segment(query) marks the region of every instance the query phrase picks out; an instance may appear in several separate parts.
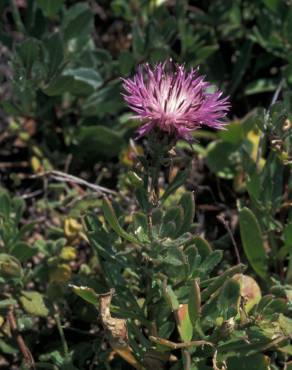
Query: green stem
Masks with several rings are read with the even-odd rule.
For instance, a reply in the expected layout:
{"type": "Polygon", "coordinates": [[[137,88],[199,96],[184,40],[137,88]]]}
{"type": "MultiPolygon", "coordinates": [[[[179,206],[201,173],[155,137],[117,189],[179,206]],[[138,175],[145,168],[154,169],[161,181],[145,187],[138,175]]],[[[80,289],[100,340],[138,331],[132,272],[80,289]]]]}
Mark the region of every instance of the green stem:
{"type": "Polygon", "coordinates": [[[55,311],[54,316],[56,323],[57,327],[60,337],[63,349],[64,355],[66,357],[68,356],[69,352],[67,342],[65,337],[63,328],[61,323],[58,306],[55,303],[54,305],[54,309],[55,311]]]}

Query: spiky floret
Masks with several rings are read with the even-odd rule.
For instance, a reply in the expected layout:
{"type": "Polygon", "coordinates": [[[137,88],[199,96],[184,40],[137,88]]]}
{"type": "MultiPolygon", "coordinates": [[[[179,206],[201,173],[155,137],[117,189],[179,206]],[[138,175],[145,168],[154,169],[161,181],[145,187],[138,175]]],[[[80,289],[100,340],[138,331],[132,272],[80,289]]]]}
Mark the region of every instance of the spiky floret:
{"type": "Polygon", "coordinates": [[[139,135],[143,136],[153,129],[158,128],[163,131],[178,138],[182,138],[190,140],[192,131],[204,125],[217,129],[222,129],[225,123],[223,120],[229,109],[230,105],[227,97],[223,98],[220,90],[211,91],[212,87],[210,83],[206,82],[203,76],[199,75],[198,68],[186,71],[183,65],[173,65],[167,62],[158,64],[152,68],[147,64],[139,66],[137,72],[132,79],[123,79],[123,87],[127,94],[123,94],[125,100],[129,106],[136,114],[134,118],[141,119],[144,123],[138,130],[139,135]]]}

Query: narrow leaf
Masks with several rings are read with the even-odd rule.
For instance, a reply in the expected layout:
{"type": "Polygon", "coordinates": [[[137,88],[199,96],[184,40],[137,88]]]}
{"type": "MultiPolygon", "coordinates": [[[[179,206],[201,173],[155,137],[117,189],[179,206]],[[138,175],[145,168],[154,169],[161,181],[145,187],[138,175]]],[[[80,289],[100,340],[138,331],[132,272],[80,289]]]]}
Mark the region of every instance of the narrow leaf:
{"type": "Polygon", "coordinates": [[[165,281],[163,284],[163,294],[166,301],[169,305],[173,312],[179,309],[179,303],[176,295],[171,287],[172,286],[167,285],[165,281]]]}
{"type": "Polygon", "coordinates": [[[115,232],[120,236],[125,239],[133,243],[139,244],[139,241],[133,236],[129,234],[125,231],[122,228],[119,223],[114,210],[110,202],[107,198],[103,198],[103,208],[104,216],[107,221],[115,232]]]}
{"type": "Polygon", "coordinates": [[[187,342],[191,340],[193,335],[193,328],[192,323],[190,319],[189,312],[188,304],[181,304],[179,308],[176,313],[177,317],[178,327],[177,325],[178,329],[181,339],[186,342],[187,342]]]}
{"type": "Polygon", "coordinates": [[[201,310],[201,295],[200,290],[199,281],[200,280],[196,279],[195,280],[191,282],[191,284],[189,292],[188,304],[190,320],[191,320],[193,327],[196,327],[196,323],[198,318],[199,318],[201,310]]]}
{"type": "Polygon", "coordinates": [[[182,224],[177,234],[177,236],[181,235],[184,233],[189,231],[192,223],[193,221],[195,211],[195,207],[192,193],[188,192],[187,192],[182,195],[182,196],[179,203],[183,210],[183,219],[182,224]]]}
{"type": "Polygon", "coordinates": [[[186,169],[182,171],[178,171],[178,172],[173,181],[169,184],[161,198],[161,202],[165,201],[168,197],[170,195],[175,192],[178,188],[184,184],[185,184],[189,171],[190,170],[186,169]]]}
{"type": "Polygon", "coordinates": [[[221,275],[211,282],[206,289],[202,292],[201,297],[202,297],[202,301],[205,301],[225,283],[225,281],[237,273],[242,272],[245,270],[245,266],[243,264],[239,264],[237,265],[232,267],[227,270],[221,275]]]}

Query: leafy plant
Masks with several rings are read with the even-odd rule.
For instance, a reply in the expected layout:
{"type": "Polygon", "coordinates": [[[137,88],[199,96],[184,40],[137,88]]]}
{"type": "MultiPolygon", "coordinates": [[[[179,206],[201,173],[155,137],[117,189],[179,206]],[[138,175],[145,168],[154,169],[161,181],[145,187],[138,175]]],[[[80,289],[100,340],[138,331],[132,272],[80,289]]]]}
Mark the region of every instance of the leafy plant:
{"type": "Polygon", "coordinates": [[[3,0],[0,4],[0,177],[0,365],[10,369],[142,369],[289,370],[291,366],[292,227],[291,188],[291,5],[289,0],[143,1],[3,0]],[[216,132],[202,128],[195,131],[191,142],[178,141],[175,146],[168,136],[131,140],[140,121],[131,118],[121,96],[121,77],[126,78],[142,63],[156,64],[171,59],[188,70],[200,66],[200,72],[227,94],[232,105],[225,131],[216,132]]]}

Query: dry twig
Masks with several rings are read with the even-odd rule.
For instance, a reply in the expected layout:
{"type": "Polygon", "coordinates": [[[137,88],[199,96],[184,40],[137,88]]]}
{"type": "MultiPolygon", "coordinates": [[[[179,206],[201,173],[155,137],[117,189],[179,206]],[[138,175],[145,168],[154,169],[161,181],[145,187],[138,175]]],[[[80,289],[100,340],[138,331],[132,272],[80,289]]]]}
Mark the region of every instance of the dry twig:
{"type": "Polygon", "coordinates": [[[75,176],[59,171],[55,170],[51,170],[30,176],[30,178],[35,178],[46,177],[51,178],[57,181],[64,182],[79,184],[98,192],[101,194],[107,193],[108,194],[117,195],[117,192],[101,186],[88,182],[85,180],[75,176]]]}
{"type": "Polygon", "coordinates": [[[35,369],[35,365],[33,357],[30,351],[26,345],[23,338],[19,332],[18,329],[16,321],[14,316],[13,307],[10,307],[7,314],[7,320],[11,329],[12,334],[15,338],[19,348],[22,354],[24,359],[25,365],[28,369],[35,369]]]}

